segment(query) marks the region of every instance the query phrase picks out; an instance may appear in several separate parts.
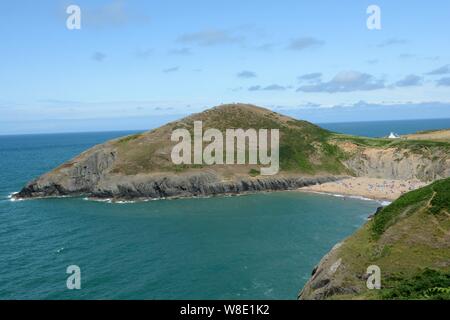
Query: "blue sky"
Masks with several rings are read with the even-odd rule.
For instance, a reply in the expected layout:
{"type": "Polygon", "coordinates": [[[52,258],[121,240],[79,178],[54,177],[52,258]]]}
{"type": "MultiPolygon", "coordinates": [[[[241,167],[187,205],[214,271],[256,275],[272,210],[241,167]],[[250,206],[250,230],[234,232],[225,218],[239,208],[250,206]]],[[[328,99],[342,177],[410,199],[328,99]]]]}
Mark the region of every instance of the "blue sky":
{"type": "Polygon", "coordinates": [[[315,122],[432,118],[450,118],[450,42],[447,34],[450,29],[450,3],[446,1],[323,1],[255,1],[155,1],[122,0],[24,1],[18,0],[0,5],[0,134],[46,132],[145,129],[175,118],[223,103],[236,102],[253,103],[315,122]],[[65,10],[70,3],[81,7],[81,30],[67,30],[65,10]],[[368,30],[366,9],[371,3],[381,7],[381,30],[368,30]]]}

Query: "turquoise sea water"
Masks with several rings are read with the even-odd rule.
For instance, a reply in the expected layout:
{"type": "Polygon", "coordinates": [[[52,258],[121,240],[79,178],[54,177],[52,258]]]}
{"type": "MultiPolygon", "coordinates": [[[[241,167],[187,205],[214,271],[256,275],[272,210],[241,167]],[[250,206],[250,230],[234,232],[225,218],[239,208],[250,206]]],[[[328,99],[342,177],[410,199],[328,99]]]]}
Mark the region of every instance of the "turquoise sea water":
{"type": "Polygon", "coordinates": [[[16,136],[0,136],[0,299],[194,299],[295,299],[298,292],[309,277],[313,267],[334,244],[354,232],[379,205],[378,202],[295,192],[268,193],[235,197],[221,197],[202,199],[160,200],[141,203],[117,204],[89,201],[78,198],[45,199],[11,202],[7,195],[18,190],[28,181],[51,169],[91,146],[130,132],[109,133],[92,133],[16,136]],[[81,268],[82,289],[77,291],[66,290],[66,267],[74,264],[81,268]]]}

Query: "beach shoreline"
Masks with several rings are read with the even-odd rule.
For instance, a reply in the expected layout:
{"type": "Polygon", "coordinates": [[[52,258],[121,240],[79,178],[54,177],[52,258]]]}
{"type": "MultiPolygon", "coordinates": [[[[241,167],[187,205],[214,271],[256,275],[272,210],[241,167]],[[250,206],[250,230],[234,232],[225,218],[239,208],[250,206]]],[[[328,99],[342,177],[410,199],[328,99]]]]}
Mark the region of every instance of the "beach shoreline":
{"type": "Polygon", "coordinates": [[[356,194],[346,194],[331,192],[320,191],[304,190],[300,189],[295,191],[310,194],[323,195],[327,196],[340,198],[347,199],[354,199],[358,200],[371,201],[380,203],[381,206],[386,206],[390,204],[394,201],[393,199],[379,198],[372,197],[370,198],[362,195],[356,194]]]}
{"type": "Polygon", "coordinates": [[[391,202],[399,198],[403,194],[417,189],[427,185],[428,183],[417,180],[402,180],[386,179],[362,177],[354,177],[352,178],[345,179],[338,181],[330,182],[299,188],[298,191],[303,192],[317,193],[343,196],[350,197],[360,197],[380,201],[386,201],[391,202]]]}

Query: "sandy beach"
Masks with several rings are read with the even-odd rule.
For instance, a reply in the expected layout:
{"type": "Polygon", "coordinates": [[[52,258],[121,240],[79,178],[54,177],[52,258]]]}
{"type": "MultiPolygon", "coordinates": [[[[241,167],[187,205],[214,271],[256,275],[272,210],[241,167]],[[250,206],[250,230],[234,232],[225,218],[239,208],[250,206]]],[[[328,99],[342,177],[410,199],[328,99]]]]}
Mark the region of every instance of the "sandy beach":
{"type": "Polygon", "coordinates": [[[360,177],[355,178],[350,178],[334,182],[324,183],[324,184],[305,187],[299,189],[300,191],[311,192],[317,192],[335,194],[353,196],[360,196],[371,199],[393,201],[405,193],[422,187],[428,184],[417,180],[399,180],[383,179],[360,177]]]}

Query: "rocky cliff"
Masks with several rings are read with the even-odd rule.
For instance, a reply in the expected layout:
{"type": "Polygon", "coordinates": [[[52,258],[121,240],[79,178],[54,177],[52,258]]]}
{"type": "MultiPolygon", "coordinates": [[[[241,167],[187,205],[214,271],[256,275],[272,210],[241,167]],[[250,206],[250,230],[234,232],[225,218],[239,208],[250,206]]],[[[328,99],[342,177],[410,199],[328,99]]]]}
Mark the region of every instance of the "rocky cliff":
{"type": "Polygon", "coordinates": [[[447,150],[438,148],[424,148],[420,150],[412,150],[408,148],[372,148],[368,147],[358,151],[343,162],[356,176],[363,176],[375,178],[396,179],[401,180],[416,179],[424,181],[432,181],[450,176],[450,158],[447,150]]]}
{"type": "Polygon", "coordinates": [[[15,195],[18,198],[49,197],[72,195],[83,195],[96,198],[133,199],[185,197],[210,196],[224,194],[238,194],[262,191],[268,191],[291,190],[311,185],[334,181],[341,178],[334,176],[327,176],[307,177],[299,176],[248,178],[241,178],[237,177],[232,180],[225,181],[219,176],[213,172],[199,172],[174,175],[175,174],[165,174],[122,176],[118,175],[104,176],[89,173],[83,176],[73,176],[66,179],[62,178],[54,179],[50,176],[45,176],[31,182],[15,195]]]}

